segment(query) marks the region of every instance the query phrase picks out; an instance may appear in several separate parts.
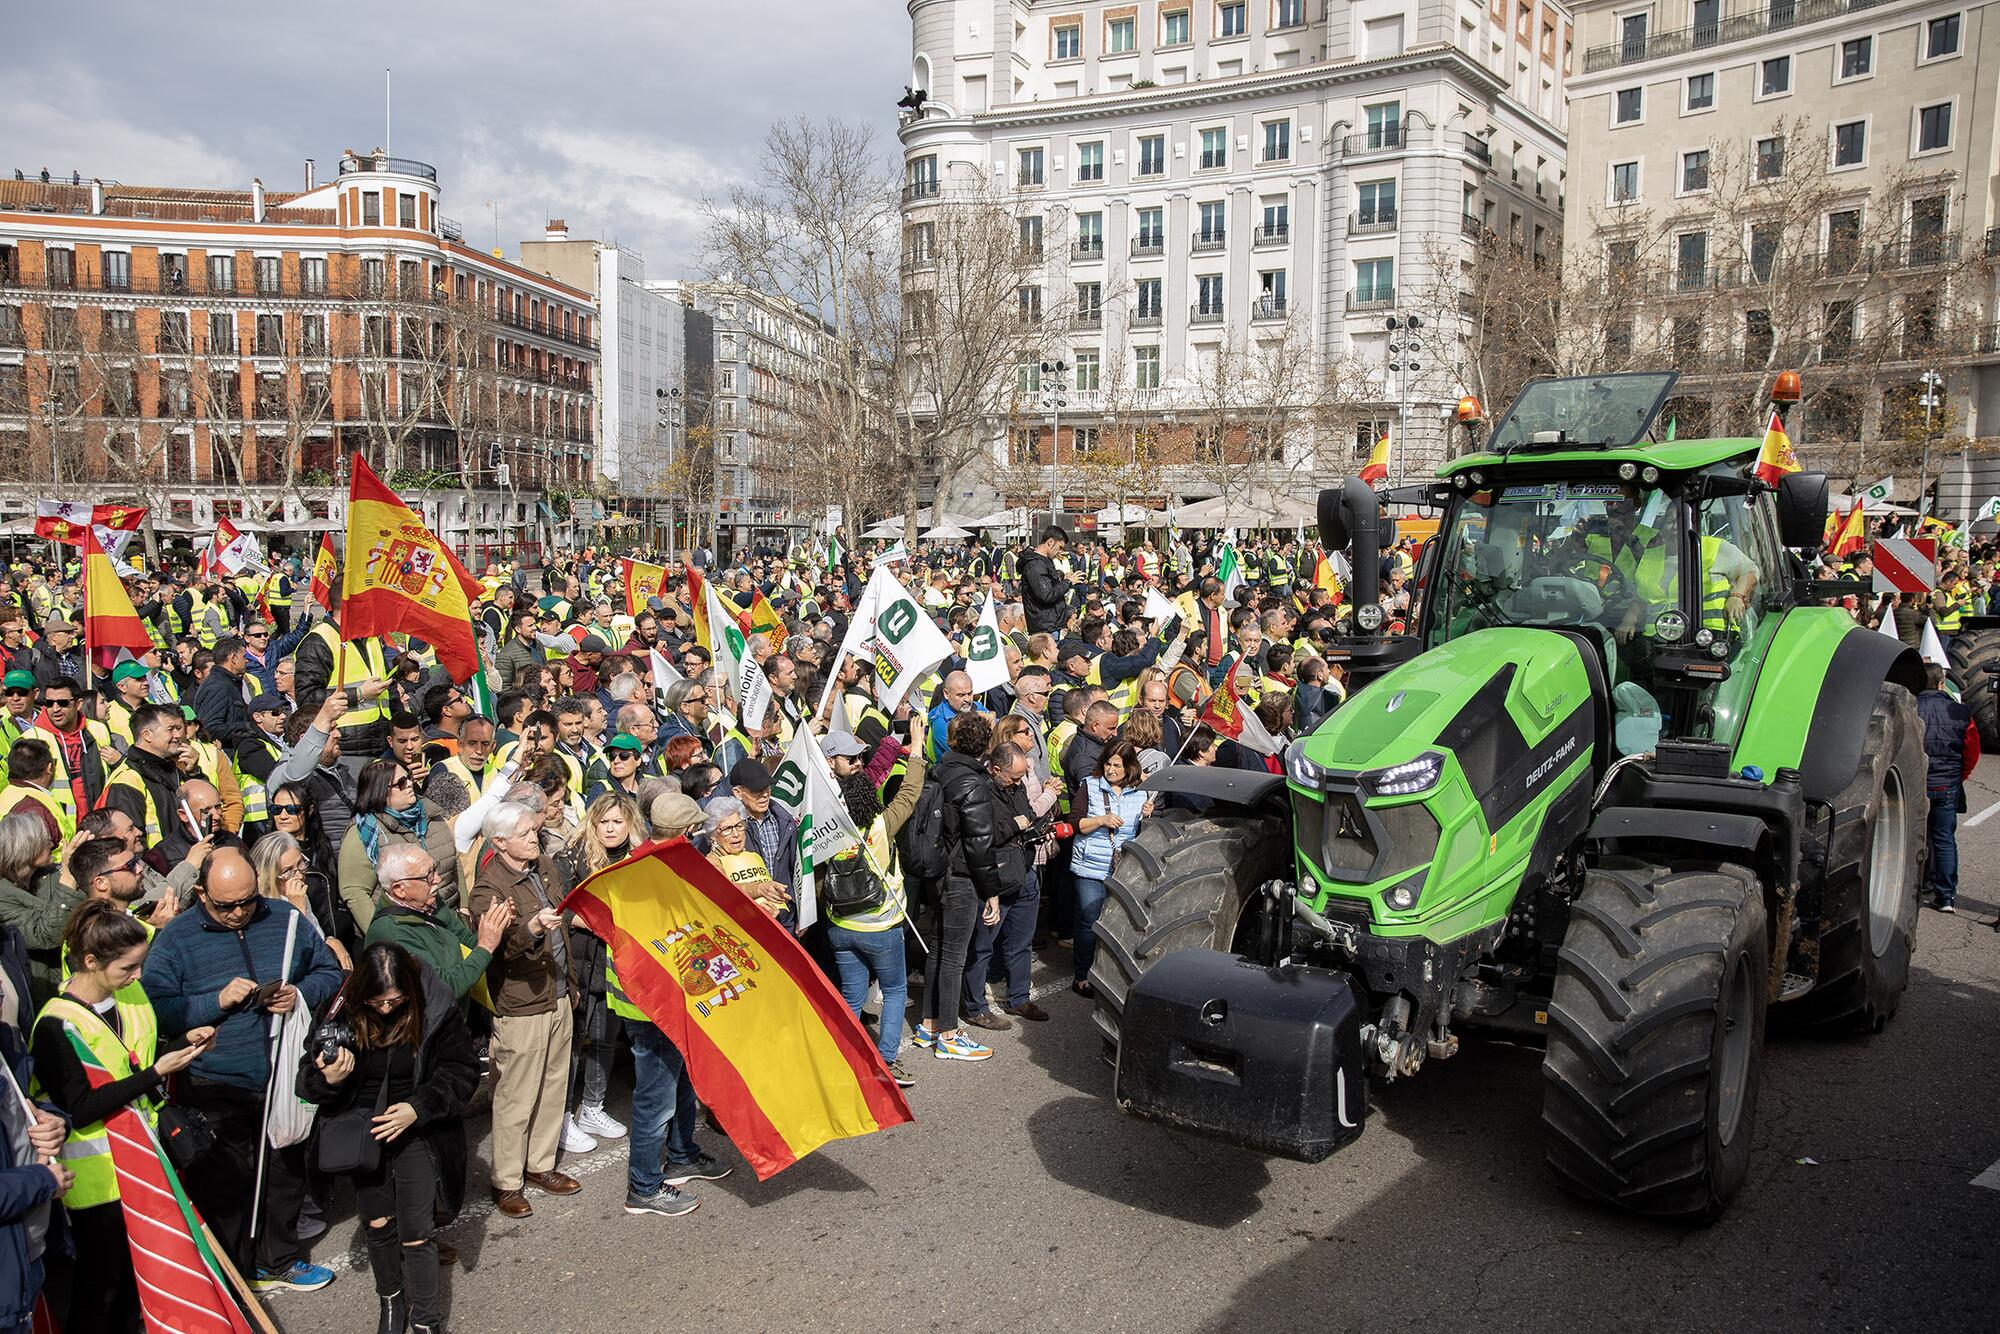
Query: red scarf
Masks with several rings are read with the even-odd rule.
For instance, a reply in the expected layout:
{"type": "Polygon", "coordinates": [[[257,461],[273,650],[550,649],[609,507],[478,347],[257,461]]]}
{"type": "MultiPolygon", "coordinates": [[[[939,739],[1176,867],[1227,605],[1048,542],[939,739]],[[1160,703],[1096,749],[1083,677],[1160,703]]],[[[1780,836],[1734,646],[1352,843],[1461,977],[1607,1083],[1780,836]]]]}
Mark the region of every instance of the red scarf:
{"type": "Polygon", "coordinates": [[[73,735],[63,733],[57,729],[49,718],[47,710],[43,709],[36,715],[34,726],[55,735],[62,749],[62,756],[74,800],[74,810],[80,815],[89,810],[83,771],[84,745],[84,728],[80,713],[76,731],[73,735]]]}

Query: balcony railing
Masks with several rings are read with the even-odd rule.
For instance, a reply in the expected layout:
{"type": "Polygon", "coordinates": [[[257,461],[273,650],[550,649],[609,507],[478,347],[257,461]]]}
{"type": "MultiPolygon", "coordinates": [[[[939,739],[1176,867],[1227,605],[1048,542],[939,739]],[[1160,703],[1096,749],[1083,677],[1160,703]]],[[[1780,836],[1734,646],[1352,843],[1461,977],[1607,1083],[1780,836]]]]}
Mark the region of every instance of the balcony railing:
{"type": "Polygon", "coordinates": [[[1104,244],[1101,237],[1075,240],[1071,248],[1071,256],[1073,260],[1101,260],[1104,255],[1104,244]]]}
{"type": "Polygon", "coordinates": [[[1370,211],[1366,210],[1350,214],[1349,235],[1365,235],[1392,232],[1398,228],[1396,209],[1378,209],[1370,211]]]}
{"type": "Polygon", "coordinates": [[[1392,308],[1396,303],[1396,294],[1392,291],[1350,289],[1347,296],[1346,307],[1349,312],[1368,311],[1392,308]]]}
{"type": "Polygon", "coordinates": [[[1131,242],[1131,253],[1133,257],[1156,257],[1164,254],[1164,236],[1157,234],[1142,234],[1131,242]]]}
{"type": "Polygon", "coordinates": [[[1072,322],[1073,327],[1080,330],[1094,330],[1101,329],[1103,321],[1102,309],[1091,309],[1089,310],[1079,310],[1074,316],[1072,322]]]}
{"type": "Polygon", "coordinates": [[[1341,140],[1342,155],[1352,156],[1370,153],[1397,151],[1405,147],[1408,137],[1406,129],[1400,124],[1370,128],[1343,136],[1341,140]]]}
{"type": "Polygon", "coordinates": [[[1150,312],[1136,312],[1131,315],[1128,326],[1135,329],[1158,328],[1162,326],[1164,321],[1163,314],[1157,310],[1150,312]]]}
{"type": "Polygon", "coordinates": [[[1461,214],[1461,231],[1463,235],[1475,239],[1481,238],[1484,232],[1484,225],[1479,218],[1469,214],[1461,214]]]}
{"type": "Polygon", "coordinates": [[[1643,61],[1679,55],[1741,41],[1827,19],[1864,11],[1886,4],[1889,0],[1770,0],[1763,9],[1702,24],[1629,38],[1591,48],[1585,54],[1584,71],[1593,73],[1643,61]]]}
{"type": "Polygon", "coordinates": [[[925,271],[936,268],[936,257],[934,252],[929,251],[905,252],[901,258],[900,268],[904,274],[925,271]]]}
{"type": "Polygon", "coordinates": [[[1288,307],[1286,297],[1266,294],[1259,296],[1252,304],[1250,317],[1254,320],[1272,320],[1286,318],[1288,307]]]}
{"type": "Polygon", "coordinates": [[[1490,144],[1482,138],[1468,132],[1464,137],[1465,149],[1470,155],[1484,163],[1490,165],[1493,159],[1490,144]]]}
{"type": "Polygon", "coordinates": [[[338,174],[343,176],[361,172],[389,172],[414,176],[434,182],[438,179],[435,166],[416,160],[375,154],[344,157],[339,163],[338,174]]]}
{"type": "Polygon", "coordinates": [[[1985,234],[1983,254],[1988,258],[2000,257],[2000,226],[1988,228],[1985,234]]]}
{"type": "Polygon", "coordinates": [[[1225,315],[1223,307],[1219,305],[1208,305],[1197,303],[1190,308],[1189,325],[1207,325],[1223,323],[1225,315]]]}
{"type": "Polygon", "coordinates": [[[1261,225],[1254,230],[1253,245],[1260,247],[1287,244],[1289,239],[1289,223],[1279,223],[1267,225],[1261,225]]]}
{"type": "Polygon", "coordinates": [[[1195,232],[1192,242],[1192,252],[1197,253],[1217,252],[1226,249],[1226,233],[1221,230],[1195,232]]]}
{"type": "Polygon", "coordinates": [[[935,179],[920,179],[907,182],[902,189],[902,202],[906,204],[939,197],[939,181],[935,179]]]}

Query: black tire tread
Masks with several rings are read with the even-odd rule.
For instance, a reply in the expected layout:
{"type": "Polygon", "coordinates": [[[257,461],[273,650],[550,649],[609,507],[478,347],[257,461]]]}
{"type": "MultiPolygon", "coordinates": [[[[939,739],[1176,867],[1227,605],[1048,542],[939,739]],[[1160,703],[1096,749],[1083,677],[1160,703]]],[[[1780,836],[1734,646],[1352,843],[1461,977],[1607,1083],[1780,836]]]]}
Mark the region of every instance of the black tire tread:
{"type": "Polygon", "coordinates": [[[1987,750],[2000,749],[2000,696],[1986,668],[2000,663],[2000,630],[1966,630],[1953,637],[1946,648],[1949,669],[1961,692],[1961,699],[1971,711],[1979,728],[1982,745],[1987,750]]]}

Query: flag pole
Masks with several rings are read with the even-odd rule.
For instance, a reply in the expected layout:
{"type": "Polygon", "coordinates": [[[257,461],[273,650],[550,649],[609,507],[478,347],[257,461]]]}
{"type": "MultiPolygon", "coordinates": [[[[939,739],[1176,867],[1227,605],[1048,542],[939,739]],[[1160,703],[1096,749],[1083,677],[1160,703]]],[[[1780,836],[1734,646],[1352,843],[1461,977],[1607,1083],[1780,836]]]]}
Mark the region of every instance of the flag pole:
{"type": "Polygon", "coordinates": [[[246,1282],[205,1221],[197,1217],[197,1224],[210,1252],[237,1295],[239,1304],[256,1324],[261,1334],[279,1334],[260,1300],[246,1282]]]}

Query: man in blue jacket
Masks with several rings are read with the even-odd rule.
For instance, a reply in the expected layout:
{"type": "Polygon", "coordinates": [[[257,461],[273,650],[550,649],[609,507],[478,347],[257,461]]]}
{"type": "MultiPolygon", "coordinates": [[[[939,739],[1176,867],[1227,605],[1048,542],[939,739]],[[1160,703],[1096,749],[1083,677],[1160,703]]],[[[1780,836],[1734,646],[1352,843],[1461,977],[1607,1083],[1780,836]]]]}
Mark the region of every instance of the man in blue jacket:
{"type": "MultiPolygon", "coordinates": [[[[203,868],[195,910],[180,913],[157,933],[146,962],[145,983],[163,1037],[206,1025],[217,1028],[212,1048],[189,1067],[176,1100],[205,1114],[215,1131],[215,1148],[183,1181],[220,1241],[258,1289],[313,1290],[332,1282],[332,1271],[305,1261],[295,1229],[306,1188],[306,1144],[267,1150],[261,1212],[253,1251],[249,1228],[270,1071],[270,1043],[286,1015],[299,1005],[316,1014],[342,986],[343,972],[317,930],[306,919],[298,921],[289,960],[284,957],[288,927],[297,910],[284,900],[260,896],[252,866],[240,850],[224,848],[211,853],[203,868]]],[[[271,1091],[271,1096],[294,1097],[288,1088],[271,1091]]]]}

